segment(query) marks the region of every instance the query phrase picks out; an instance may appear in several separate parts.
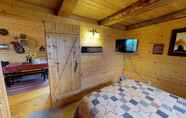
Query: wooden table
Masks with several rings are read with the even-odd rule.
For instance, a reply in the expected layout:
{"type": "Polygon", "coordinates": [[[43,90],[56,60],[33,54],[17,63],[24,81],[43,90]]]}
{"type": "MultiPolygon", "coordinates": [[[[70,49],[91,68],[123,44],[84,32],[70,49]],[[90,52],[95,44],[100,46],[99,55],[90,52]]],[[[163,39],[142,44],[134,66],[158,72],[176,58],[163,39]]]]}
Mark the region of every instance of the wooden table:
{"type": "Polygon", "coordinates": [[[47,63],[45,64],[11,64],[4,67],[3,66],[3,70],[5,81],[8,87],[12,87],[10,86],[13,85],[18,78],[19,76],[19,78],[26,75],[41,74],[41,75],[43,78],[45,80],[48,74],[48,65],[47,63]]]}

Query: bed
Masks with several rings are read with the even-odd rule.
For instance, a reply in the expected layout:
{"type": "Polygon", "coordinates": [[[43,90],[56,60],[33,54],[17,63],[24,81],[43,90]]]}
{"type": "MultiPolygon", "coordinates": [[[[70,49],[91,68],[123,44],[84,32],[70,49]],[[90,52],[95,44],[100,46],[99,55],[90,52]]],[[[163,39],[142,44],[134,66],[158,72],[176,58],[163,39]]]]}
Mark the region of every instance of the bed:
{"type": "Polygon", "coordinates": [[[75,118],[186,118],[186,100],[180,97],[171,94],[159,89],[138,81],[133,80],[129,80],[127,79],[114,84],[110,86],[104,88],[97,92],[94,92],[87,96],[82,99],[77,109],[75,116],[75,118]]]}

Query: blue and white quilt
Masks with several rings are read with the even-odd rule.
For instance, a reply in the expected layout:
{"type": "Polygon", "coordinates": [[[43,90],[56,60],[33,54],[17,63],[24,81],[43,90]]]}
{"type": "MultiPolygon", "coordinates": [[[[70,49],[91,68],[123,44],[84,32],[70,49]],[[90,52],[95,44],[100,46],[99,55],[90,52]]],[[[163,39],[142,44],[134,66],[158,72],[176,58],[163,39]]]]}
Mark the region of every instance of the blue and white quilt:
{"type": "Polygon", "coordinates": [[[79,106],[80,115],[78,116],[81,118],[186,118],[186,100],[156,88],[138,81],[132,80],[124,80],[111,86],[106,87],[102,89],[98,92],[94,92],[89,96],[85,97],[82,101],[79,106]],[[87,104],[82,104],[85,103],[87,104]]]}

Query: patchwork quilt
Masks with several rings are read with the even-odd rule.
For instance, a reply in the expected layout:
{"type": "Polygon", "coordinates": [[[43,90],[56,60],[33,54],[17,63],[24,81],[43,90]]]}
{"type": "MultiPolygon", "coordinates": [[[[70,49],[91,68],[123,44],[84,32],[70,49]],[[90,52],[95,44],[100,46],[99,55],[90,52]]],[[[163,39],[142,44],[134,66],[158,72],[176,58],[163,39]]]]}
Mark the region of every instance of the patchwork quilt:
{"type": "Polygon", "coordinates": [[[78,113],[78,118],[186,118],[186,100],[151,86],[138,81],[132,80],[124,80],[120,82],[102,89],[98,92],[93,92],[90,96],[84,97],[80,104],[78,108],[77,115],[78,113]]]}

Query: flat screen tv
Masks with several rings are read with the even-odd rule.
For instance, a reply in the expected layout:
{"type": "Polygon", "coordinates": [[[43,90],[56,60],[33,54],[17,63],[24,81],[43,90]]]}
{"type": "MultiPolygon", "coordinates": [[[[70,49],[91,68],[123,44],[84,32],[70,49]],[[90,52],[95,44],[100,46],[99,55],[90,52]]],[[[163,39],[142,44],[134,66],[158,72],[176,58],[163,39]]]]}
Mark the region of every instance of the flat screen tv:
{"type": "Polygon", "coordinates": [[[126,53],[133,53],[137,52],[138,44],[138,40],[133,38],[129,39],[120,39],[116,40],[116,50],[117,52],[126,53]]]}

